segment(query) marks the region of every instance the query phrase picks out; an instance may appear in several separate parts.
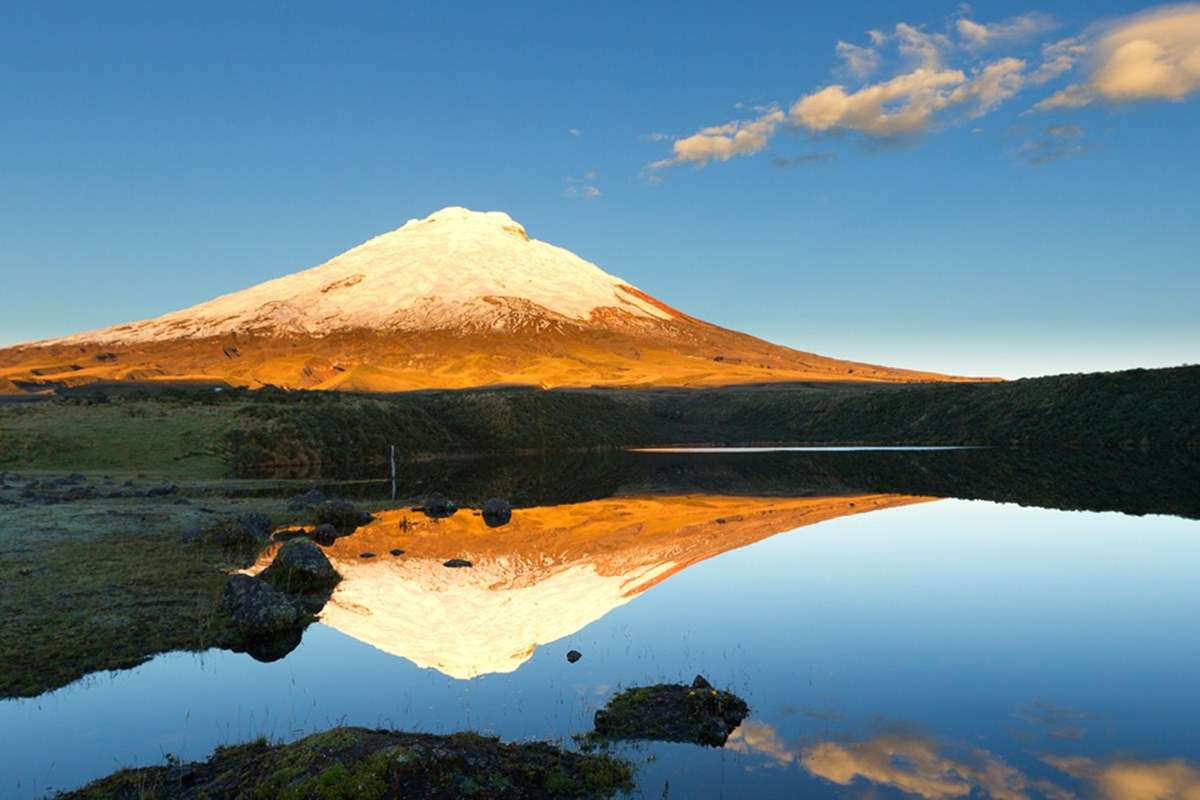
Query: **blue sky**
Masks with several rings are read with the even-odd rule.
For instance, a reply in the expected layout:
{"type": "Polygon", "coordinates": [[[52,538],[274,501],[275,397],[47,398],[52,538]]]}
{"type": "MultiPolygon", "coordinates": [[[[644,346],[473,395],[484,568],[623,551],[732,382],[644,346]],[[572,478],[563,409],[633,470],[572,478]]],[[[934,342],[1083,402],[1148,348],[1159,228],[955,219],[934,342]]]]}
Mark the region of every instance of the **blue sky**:
{"type": "Polygon", "coordinates": [[[1200,7],[1110,2],[1007,3],[842,3],[813,10],[794,4],[473,4],[147,4],[7,4],[0,30],[0,270],[5,290],[0,345],[159,314],[318,263],[374,235],[447,205],[507,211],[537,237],[564,246],[689,313],[801,349],[907,367],[1007,377],[1200,361],[1200,102],[1200,7]]]}

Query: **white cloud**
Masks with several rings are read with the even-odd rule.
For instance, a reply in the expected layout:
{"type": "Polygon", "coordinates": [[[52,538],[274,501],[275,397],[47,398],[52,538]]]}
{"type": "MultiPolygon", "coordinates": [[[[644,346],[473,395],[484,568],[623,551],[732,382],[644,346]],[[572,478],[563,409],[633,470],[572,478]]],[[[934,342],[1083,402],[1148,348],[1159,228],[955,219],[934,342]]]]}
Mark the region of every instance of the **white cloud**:
{"type": "Polygon", "coordinates": [[[582,134],[581,130],[577,128],[571,128],[567,130],[569,134],[575,137],[580,137],[582,134]]]}
{"type": "Polygon", "coordinates": [[[956,105],[964,103],[973,104],[974,108],[970,112],[970,116],[979,116],[989,111],[1021,90],[1027,80],[1024,74],[1025,62],[1021,59],[1006,57],[986,65],[977,74],[972,81],[959,87],[949,96],[947,105],[956,105]]]}
{"type": "Polygon", "coordinates": [[[898,23],[895,27],[894,37],[897,41],[899,52],[912,63],[929,70],[937,70],[941,68],[943,51],[951,49],[952,45],[948,37],[939,33],[928,33],[921,28],[907,23],[898,23]]]}
{"type": "Polygon", "coordinates": [[[702,165],[712,160],[725,161],[735,156],[753,154],[765,149],[776,128],[786,117],[778,108],[767,111],[756,119],[748,121],[736,121],[706,128],[691,136],[676,140],[673,145],[674,157],[650,164],[651,170],[690,162],[702,165]]]}
{"type": "Polygon", "coordinates": [[[1035,105],[1038,110],[1082,107],[1097,101],[1116,103],[1152,100],[1180,101],[1200,89],[1200,3],[1163,7],[1117,21],[1100,29],[1089,48],[1091,68],[1087,79],[1068,86],[1035,105]]]}
{"type": "Polygon", "coordinates": [[[841,85],[829,86],[802,98],[792,105],[788,115],[793,124],[815,132],[843,129],[854,130],[876,136],[890,136],[920,133],[929,128],[933,114],[945,105],[945,87],[959,86],[967,80],[961,70],[936,70],[919,67],[914,70],[880,83],[869,85],[855,92],[849,92],[841,85]]]}

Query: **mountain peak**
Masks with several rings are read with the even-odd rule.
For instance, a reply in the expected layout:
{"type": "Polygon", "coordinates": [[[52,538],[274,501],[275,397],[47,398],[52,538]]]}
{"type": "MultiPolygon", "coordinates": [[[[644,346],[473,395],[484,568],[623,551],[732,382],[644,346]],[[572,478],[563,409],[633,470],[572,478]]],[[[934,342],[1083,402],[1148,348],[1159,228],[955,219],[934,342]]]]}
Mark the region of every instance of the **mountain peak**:
{"type": "Polygon", "coordinates": [[[459,206],[449,206],[436,211],[422,219],[411,219],[398,230],[404,230],[408,228],[436,223],[445,226],[459,225],[483,228],[495,228],[518,235],[528,241],[528,236],[523,226],[506,213],[501,211],[476,211],[459,206]]]}

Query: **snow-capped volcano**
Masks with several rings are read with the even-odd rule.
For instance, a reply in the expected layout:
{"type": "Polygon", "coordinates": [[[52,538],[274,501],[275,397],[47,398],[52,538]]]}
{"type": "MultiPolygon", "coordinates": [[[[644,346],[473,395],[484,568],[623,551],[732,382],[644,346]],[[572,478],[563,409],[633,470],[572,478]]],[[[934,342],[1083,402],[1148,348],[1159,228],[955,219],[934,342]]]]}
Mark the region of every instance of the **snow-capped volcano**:
{"type": "Polygon", "coordinates": [[[452,206],[365,242],[323,264],[151,320],[93,331],[49,342],[133,342],[239,334],[308,334],[320,336],[343,330],[414,330],[504,328],[540,320],[585,324],[598,309],[614,309],[636,317],[665,320],[671,317],[628,284],[564,249],[528,237],[523,226],[503,212],[476,212],[452,206]]]}
{"type": "Polygon", "coordinates": [[[524,227],[506,214],[449,207],[370,240],[318,266],[159,317],[1,350],[0,377],[25,386],[103,380],[221,380],[234,384],[383,391],[509,384],[552,386],[633,385],[719,385],[796,380],[855,380],[900,381],[945,378],[937,375],[836,360],[784,348],[700,321],[676,310],[565,249],[529,237],[524,227]]]}

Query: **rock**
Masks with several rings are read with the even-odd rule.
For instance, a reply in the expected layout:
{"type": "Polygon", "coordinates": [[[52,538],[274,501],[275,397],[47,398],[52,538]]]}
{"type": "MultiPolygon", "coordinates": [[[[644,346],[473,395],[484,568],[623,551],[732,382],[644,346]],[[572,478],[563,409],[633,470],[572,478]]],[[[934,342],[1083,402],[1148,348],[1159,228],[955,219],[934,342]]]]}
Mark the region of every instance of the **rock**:
{"type": "Polygon", "coordinates": [[[509,502],[501,498],[493,498],[487,500],[483,507],[482,514],[485,524],[489,527],[499,527],[506,524],[511,520],[512,514],[512,508],[509,502]]]}
{"type": "Polygon", "coordinates": [[[316,513],[316,519],[319,524],[329,524],[339,532],[351,532],[359,527],[370,523],[373,519],[372,515],[359,509],[349,502],[341,500],[329,500],[318,506],[316,513]]]}
{"type": "Polygon", "coordinates": [[[342,535],[332,524],[325,523],[316,526],[307,532],[307,536],[319,544],[326,546],[332,545],[342,535]]]}
{"type": "Polygon", "coordinates": [[[372,559],[376,557],[376,554],[368,551],[369,552],[363,552],[358,555],[362,559],[372,559]]]}
{"type": "Polygon", "coordinates": [[[263,580],[243,574],[230,575],[222,594],[220,607],[227,614],[236,630],[242,635],[250,638],[265,637],[298,627],[302,622],[303,612],[292,600],[263,580]]]}
{"type": "Polygon", "coordinates": [[[296,510],[321,505],[328,500],[319,489],[314,488],[302,494],[296,495],[289,499],[288,504],[289,509],[296,510]]]}
{"type": "Polygon", "coordinates": [[[389,551],[392,556],[397,556],[403,555],[405,551],[399,548],[394,548],[389,551]]]}
{"type": "Polygon", "coordinates": [[[148,497],[158,497],[174,495],[178,492],[178,487],[173,484],[169,484],[155,487],[153,487],[147,490],[145,494],[148,497]]]}
{"type": "Polygon", "coordinates": [[[234,518],[221,521],[214,524],[205,531],[204,540],[223,547],[247,550],[259,548],[268,541],[272,526],[270,518],[258,513],[247,513],[234,518]]]}
{"type": "Polygon", "coordinates": [[[200,541],[203,537],[203,531],[201,527],[197,525],[193,525],[183,530],[180,535],[180,540],[187,542],[200,541]]]}
{"type": "Polygon", "coordinates": [[[447,518],[454,515],[458,510],[458,505],[454,502],[441,495],[433,495],[426,502],[423,508],[424,513],[431,518],[447,518]]]}
{"type": "Polygon", "coordinates": [[[62,495],[63,499],[67,501],[77,501],[81,500],[92,499],[98,496],[96,490],[87,486],[73,486],[62,495]]]}
{"type": "Polygon", "coordinates": [[[191,505],[191,501],[183,497],[175,499],[174,504],[177,505],[191,505]]]}
{"type": "Polygon", "coordinates": [[[327,590],[336,585],[341,578],[319,546],[306,538],[295,538],[286,542],[280,549],[270,565],[260,575],[261,579],[282,591],[290,593],[306,593],[327,590]]]}
{"type": "Polygon", "coordinates": [[[692,685],[668,684],[631,688],[614,696],[603,709],[596,712],[594,720],[596,737],[607,739],[643,739],[692,743],[717,747],[723,746],[731,733],[738,727],[748,714],[748,706],[742,699],[729,692],[716,690],[702,676],[697,676],[692,685]]]}
{"type": "Polygon", "coordinates": [[[455,558],[457,559],[451,559],[445,562],[443,566],[450,568],[469,568],[473,567],[473,563],[468,560],[455,558]]]}
{"type": "Polygon", "coordinates": [[[569,663],[575,663],[579,661],[582,657],[582,653],[577,650],[572,649],[565,655],[569,663]]]}
{"type": "Polygon", "coordinates": [[[65,480],[71,483],[82,483],[86,481],[86,477],[82,474],[78,473],[71,473],[65,480]]]}

